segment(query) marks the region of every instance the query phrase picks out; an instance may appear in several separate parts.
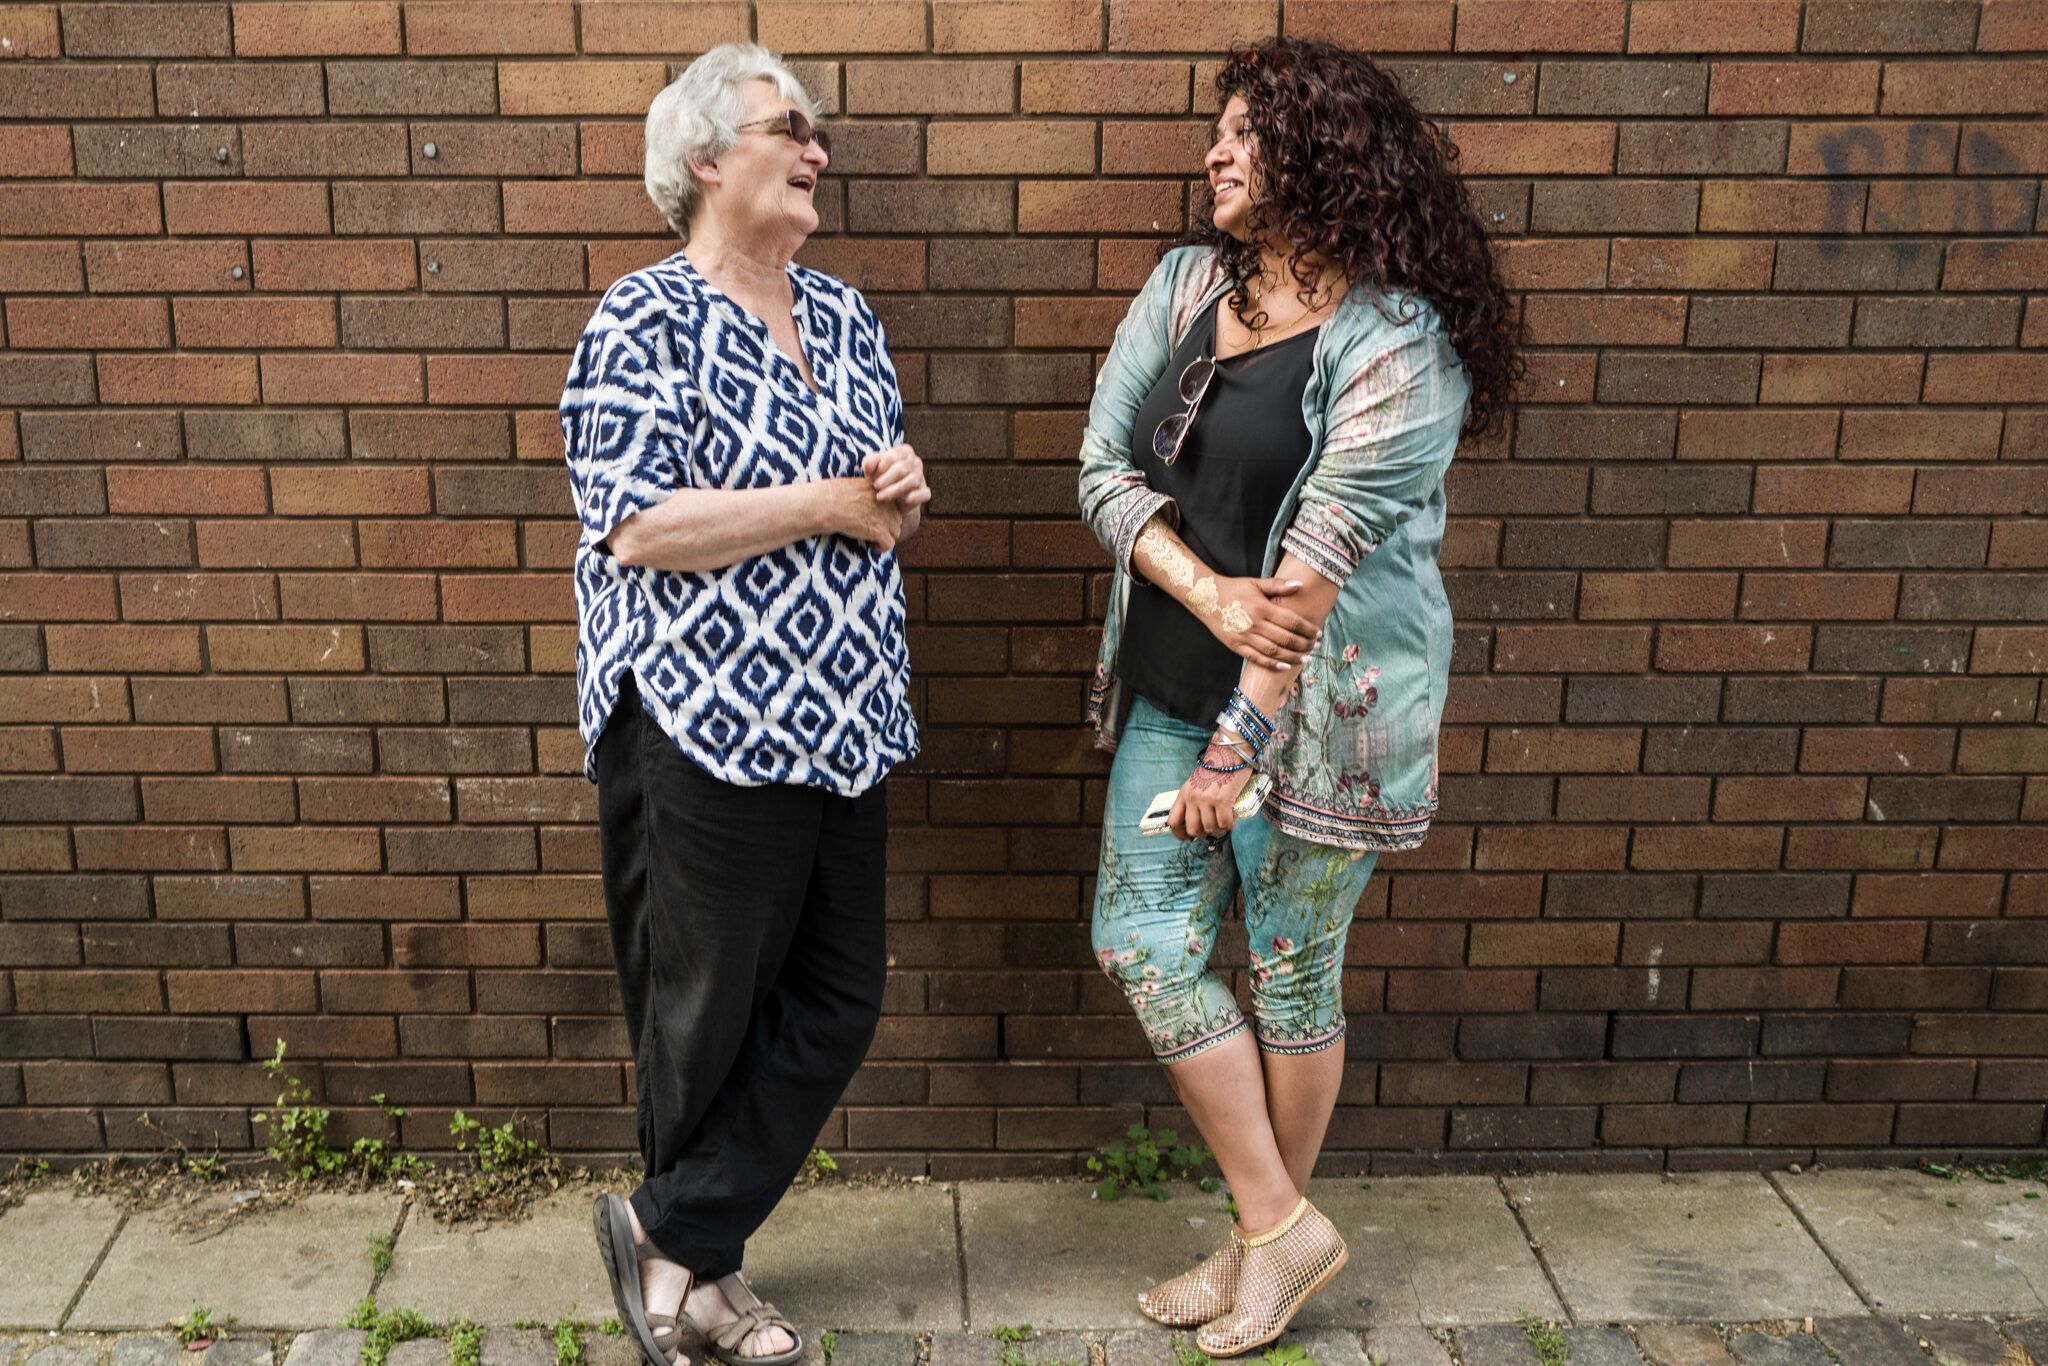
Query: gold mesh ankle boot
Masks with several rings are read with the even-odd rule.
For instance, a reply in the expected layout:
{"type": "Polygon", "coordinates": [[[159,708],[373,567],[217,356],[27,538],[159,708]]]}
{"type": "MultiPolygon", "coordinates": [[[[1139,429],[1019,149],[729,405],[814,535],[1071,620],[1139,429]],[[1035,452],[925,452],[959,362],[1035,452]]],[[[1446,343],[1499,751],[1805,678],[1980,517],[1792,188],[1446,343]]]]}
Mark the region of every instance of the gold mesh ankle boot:
{"type": "Polygon", "coordinates": [[[1171,1327],[1198,1327],[1228,1312],[1233,1306],[1243,1263],[1244,1245],[1238,1232],[1233,1228],[1229,1242],[1193,1269],[1138,1295],[1139,1310],[1155,1322],[1171,1327]]]}
{"type": "Polygon", "coordinates": [[[1295,1313],[1336,1275],[1348,1259],[1347,1247],[1332,1223],[1303,1198],[1285,1220],[1269,1231],[1243,1239],[1242,1265],[1233,1309],[1207,1325],[1197,1336],[1197,1346],[1212,1357],[1232,1357],[1266,1345],[1282,1335],[1295,1313]]]}

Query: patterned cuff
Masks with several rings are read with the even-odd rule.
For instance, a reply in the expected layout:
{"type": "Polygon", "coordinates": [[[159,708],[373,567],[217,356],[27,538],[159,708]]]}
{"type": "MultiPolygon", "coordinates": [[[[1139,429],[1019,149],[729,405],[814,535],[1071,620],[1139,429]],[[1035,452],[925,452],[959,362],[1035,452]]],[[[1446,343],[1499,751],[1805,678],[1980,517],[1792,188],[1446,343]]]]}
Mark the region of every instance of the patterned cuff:
{"type": "Polygon", "coordinates": [[[1372,553],[1377,543],[1364,541],[1346,527],[1329,525],[1342,519],[1331,517],[1318,517],[1305,509],[1282,536],[1282,548],[1308,564],[1327,580],[1342,586],[1361,561],[1372,553]]]}

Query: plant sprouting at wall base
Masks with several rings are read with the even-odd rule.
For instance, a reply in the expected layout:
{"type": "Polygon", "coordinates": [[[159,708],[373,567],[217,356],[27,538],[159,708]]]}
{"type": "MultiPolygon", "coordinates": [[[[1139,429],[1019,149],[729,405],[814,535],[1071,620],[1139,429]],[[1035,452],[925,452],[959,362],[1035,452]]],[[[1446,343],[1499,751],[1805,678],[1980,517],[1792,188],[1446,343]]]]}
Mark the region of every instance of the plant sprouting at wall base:
{"type": "MultiPolygon", "coordinates": [[[[1132,1124],[1123,1139],[1116,1140],[1087,1160],[1086,1170],[1101,1177],[1096,1186],[1097,1198],[1115,1201],[1128,1191],[1137,1191],[1161,1201],[1171,1198],[1165,1183],[1170,1178],[1190,1179],[1193,1169],[1209,1161],[1213,1153],[1201,1143],[1182,1144],[1175,1130],[1161,1130],[1155,1135],[1142,1124],[1132,1124]]],[[[1216,1189],[1205,1180],[1204,1190],[1216,1189]]]]}

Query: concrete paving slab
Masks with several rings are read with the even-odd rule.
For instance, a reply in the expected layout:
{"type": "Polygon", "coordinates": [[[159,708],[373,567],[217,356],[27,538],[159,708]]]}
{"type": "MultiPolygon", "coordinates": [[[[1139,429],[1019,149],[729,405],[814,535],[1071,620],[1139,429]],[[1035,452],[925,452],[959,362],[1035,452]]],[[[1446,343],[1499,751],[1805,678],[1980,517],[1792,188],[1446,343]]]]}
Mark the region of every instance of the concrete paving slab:
{"type": "Polygon", "coordinates": [[[0,1217],[0,1245],[8,1251],[0,1260],[0,1326],[25,1328],[55,1329],[95,1260],[121,1223],[119,1210],[111,1200],[76,1198],[66,1192],[35,1192],[0,1217]]]}
{"type": "Polygon", "coordinates": [[[394,1245],[392,1265],[377,1290],[383,1306],[412,1308],[439,1322],[462,1314],[490,1328],[528,1319],[550,1323],[570,1317],[595,1322],[616,1313],[591,1231],[590,1193],[564,1191],[536,1203],[527,1219],[491,1224],[442,1224],[421,1205],[414,1204],[394,1245]]]}
{"type": "Polygon", "coordinates": [[[1926,1355],[1920,1348],[1917,1336],[1892,1320],[1873,1315],[1815,1319],[1815,1332],[1820,1341],[1844,1361],[1860,1366],[1926,1366],[1926,1355]]]}
{"type": "Polygon", "coordinates": [[[1803,1333],[1780,1336],[1751,1331],[1732,1334],[1729,1340],[1730,1352],[1742,1366],[1832,1366],[1828,1353],[1816,1339],[1803,1333]]]}
{"type": "MultiPolygon", "coordinates": [[[[956,1328],[961,1325],[961,1278],[951,1189],[932,1185],[861,1188],[824,1185],[791,1192],[748,1246],[746,1275],[758,1294],[786,1313],[810,1339],[823,1329],[911,1331],[956,1328]]],[[[1032,1321],[1028,1314],[1011,1322],[1032,1321]]]]}
{"type": "Polygon", "coordinates": [[[2043,1313],[2048,1302],[2035,1288],[2048,1282],[2048,1199],[2026,1199],[2019,1183],[1994,1184],[1973,1180],[1951,1181],[1907,1170],[1834,1170],[1775,1178],[1780,1189],[1813,1227],[1819,1240],[1882,1310],[1906,1313],[2043,1313]]]}
{"type": "Polygon", "coordinates": [[[1652,1324],[1641,1326],[1636,1333],[1642,1354],[1652,1366],[1729,1366],[1733,1359],[1715,1331],[1706,1324],[1652,1324]]]}
{"type": "Polygon", "coordinates": [[[1220,1198],[1181,1183],[1167,1202],[1129,1196],[1113,1203],[1094,1200],[1092,1185],[1076,1182],[1041,1184],[971,1182],[960,1185],[962,1238],[967,1275],[969,1328],[983,1332],[998,1324],[1032,1322],[1042,1329],[1111,1329],[1148,1326],[1134,1304],[1137,1293],[1188,1269],[1227,1240],[1231,1222],[1220,1198]]]}
{"type": "Polygon", "coordinates": [[[1514,1320],[1524,1310],[1541,1317],[1563,1317],[1563,1312],[1517,1222],[1490,1176],[1376,1178],[1368,1183],[1349,1178],[1311,1181],[1309,1197],[1345,1236],[1351,1254],[1344,1270],[1296,1319],[1303,1326],[1375,1326],[1399,1322],[1441,1326],[1514,1320]]]}
{"type": "MultiPolygon", "coordinates": [[[[399,1212],[398,1195],[310,1195],[303,1200],[239,1215],[223,1227],[191,1232],[190,1211],[154,1210],[134,1215],[124,1225],[66,1326],[77,1331],[159,1326],[184,1315],[196,1301],[229,1319],[238,1330],[283,1330],[338,1324],[369,1289],[373,1277],[366,1246],[372,1235],[389,1235],[399,1212]]],[[[202,1217],[226,1208],[226,1196],[196,1209],[202,1217]]]]}
{"type": "Polygon", "coordinates": [[[1426,1329],[1418,1325],[1390,1325],[1371,1329],[1366,1336],[1366,1345],[1369,1352],[1380,1359],[1382,1366],[1452,1366],[1449,1351],[1426,1329]]]}
{"type": "Polygon", "coordinates": [[[1862,1312],[1863,1305],[1766,1181],[1752,1173],[1710,1172],[1694,1174],[1568,1174],[1510,1179],[1509,1189],[1578,1320],[1613,1323],[1671,1320],[1737,1321],[1862,1312]]]}
{"type": "Polygon", "coordinates": [[[2002,1366],[2013,1359],[2012,1347],[2000,1333],[1996,1324],[1984,1319],[1935,1319],[1920,1323],[1921,1335],[1931,1347],[1936,1366],[2002,1366]]]}

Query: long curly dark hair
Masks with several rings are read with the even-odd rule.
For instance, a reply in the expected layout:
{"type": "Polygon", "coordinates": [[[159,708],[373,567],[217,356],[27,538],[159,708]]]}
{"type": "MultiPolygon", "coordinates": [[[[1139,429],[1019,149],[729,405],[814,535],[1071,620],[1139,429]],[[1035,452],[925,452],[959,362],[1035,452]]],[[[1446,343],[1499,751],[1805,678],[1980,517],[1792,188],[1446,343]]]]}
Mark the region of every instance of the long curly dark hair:
{"type": "Polygon", "coordinates": [[[1235,285],[1229,303],[1248,323],[1264,325],[1250,313],[1247,281],[1259,270],[1260,240],[1276,237],[1291,248],[1288,266],[1308,304],[1319,282],[1313,256],[1332,263],[1355,287],[1403,291],[1432,304],[1468,374],[1472,392],[1463,431],[1470,435],[1499,429],[1525,367],[1519,352],[1520,328],[1455,164],[1458,152],[1437,126],[1423,117],[1390,74],[1361,54],[1318,40],[1275,39],[1233,50],[1216,79],[1219,108],[1241,95],[1248,109],[1246,128],[1262,183],[1243,242],[1205,222],[1175,244],[1212,246],[1235,285]]]}

